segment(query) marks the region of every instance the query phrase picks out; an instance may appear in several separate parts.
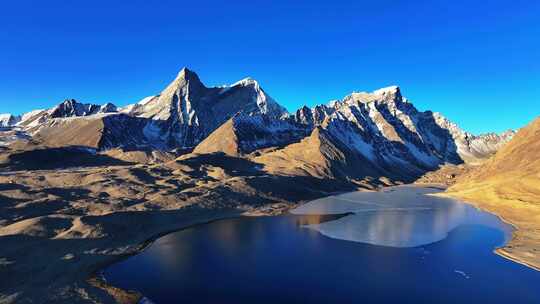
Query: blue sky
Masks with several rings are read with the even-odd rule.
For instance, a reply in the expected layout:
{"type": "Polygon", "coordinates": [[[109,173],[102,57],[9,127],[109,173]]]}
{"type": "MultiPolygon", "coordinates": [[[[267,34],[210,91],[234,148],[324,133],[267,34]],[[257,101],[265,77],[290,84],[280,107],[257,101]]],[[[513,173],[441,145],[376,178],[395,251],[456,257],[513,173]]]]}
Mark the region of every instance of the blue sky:
{"type": "Polygon", "coordinates": [[[477,133],[521,127],[540,114],[540,1],[383,1],[105,1],[18,1],[3,1],[0,15],[0,112],[22,113],[33,109],[50,107],[66,98],[75,98],[81,101],[102,103],[110,101],[122,105],[135,102],[164,88],[184,65],[195,71],[207,85],[222,85],[250,76],[258,80],[266,91],[291,111],[304,104],[313,105],[340,98],[354,91],[368,91],[394,84],[420,109],[441,112],[467,130],[477,133]]]}

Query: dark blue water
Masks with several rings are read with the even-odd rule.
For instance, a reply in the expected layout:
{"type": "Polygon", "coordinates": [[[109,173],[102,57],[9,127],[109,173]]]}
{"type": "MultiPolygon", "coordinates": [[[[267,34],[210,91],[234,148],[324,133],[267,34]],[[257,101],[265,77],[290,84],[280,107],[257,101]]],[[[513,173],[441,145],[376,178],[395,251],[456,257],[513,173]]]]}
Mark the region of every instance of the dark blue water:
{"type": "Polygon", "coordinates": [[[139,291],[155,303],[416,303],[505,303],[540,303],[540,273],[494,254],[492,250],[503,243],[506,235],[503,230],[478,224],[462,224],[452,229],[444,239],[427,245],[410,248],[387,247],[330,238],[313,229],[304,228],[306,224],[311,225],[338,219],[341,215],[289,215],[273,217],[243,218],[219,221],[186,229],[160,238],[145,251],[107,268],[104,273],[108,282],[116,286],[139,291]]]}

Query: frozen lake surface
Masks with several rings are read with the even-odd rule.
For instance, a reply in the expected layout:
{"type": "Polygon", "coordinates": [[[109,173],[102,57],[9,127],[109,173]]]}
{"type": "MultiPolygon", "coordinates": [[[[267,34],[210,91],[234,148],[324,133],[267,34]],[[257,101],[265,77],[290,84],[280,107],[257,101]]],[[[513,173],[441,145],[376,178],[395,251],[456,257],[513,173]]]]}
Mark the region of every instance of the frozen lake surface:
{"type": "Polygon", "coordinates": [[[354,192],[320,199],[301,206],[292,211],[293,214],[303,215],[324,214],[338,214],[353,213],[337,220],[305,226],[332,238],[392,247],[415,247],[436,242],[446,238],[449,232],[461,225],[481,225],[501,230],[505,237],[503,241],[510,240],[512,228],[501,221],[498,217],[452,199],[445,198],[429,195],[441,191],[435,188],[408,186],[391,187],[381,192],[354,192]]]}

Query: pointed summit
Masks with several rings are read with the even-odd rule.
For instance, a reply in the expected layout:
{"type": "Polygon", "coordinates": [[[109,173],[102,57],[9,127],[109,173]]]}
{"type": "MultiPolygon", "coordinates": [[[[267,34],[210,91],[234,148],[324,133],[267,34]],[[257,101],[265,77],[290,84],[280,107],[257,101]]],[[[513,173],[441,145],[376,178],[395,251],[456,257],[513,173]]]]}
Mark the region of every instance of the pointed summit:
{"type": "Polygon", "coordinates": [[[201,81],[196,73],[185,67],[180,70],[175,79],[161,92],[160,96],[171,96],[179,93],[179,91],[191,91],[192,93],[202,91],[206,89],[205,85],[201,81]]]}
{"type": "Polygon", "coordinates": [[[166,137],[169,147],[193,147],[199,143],[212,132],[238,112],[249,114],[265,114],[274,118],[278,118],[287,115],[287,111],[268,95],[264,91],[256,81],[250,78],[242,80],[232,85],[217,87],[206,87],[200,80],[196,73],[184,67],[172,82],[158,95],[145,100],[128,109],[129,114],[151,119],[151,126],[145,129],[152,140],[159,141],[166,137]]]}
{"type": "Polygon", "coordinates": [[[185,67],[180,70],[173,82],[169,84],[165,91],[169,90],[175,90],[180,89],[184,87],[190,87],[191,90],[197,90],[206,89],[206,87],[201,81],[197,74],[185,67]]]}
{"type": "Polygon", "coordinates": [[[197,74],[186,67],[183,67],[178,74],[176,78],[176,80],[183,80],[191,82],[197,82],[202,84],[197,74]]]}

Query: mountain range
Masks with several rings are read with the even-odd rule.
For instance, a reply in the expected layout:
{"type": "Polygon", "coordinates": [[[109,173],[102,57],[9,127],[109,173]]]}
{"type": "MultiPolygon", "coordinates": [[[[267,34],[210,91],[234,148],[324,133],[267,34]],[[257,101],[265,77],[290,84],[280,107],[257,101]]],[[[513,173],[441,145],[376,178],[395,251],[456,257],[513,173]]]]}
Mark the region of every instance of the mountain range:
{"type": "Polygon", "coordinates": [[[280,174],[304,174],[322,177],[341,177],[354,179],[369,176],[374,178],[387,177],[403,180],[434,169],[443,164],[478,163],[492,155],[514,136],[514,131],[476,135],[466,132],[440,114],[429,111],[420,111],[402,95],[399,87],[391,86],[371,92],[354,92],[344,98],[310,108],[305,106],[293,113],[289,112],[265,92],[257,81],[247,78],[230,85],[218,87],[206,87],[195,72],[183,67],[176,77],[161,93],[125,107],[118,107],[110,103],[102,105],[81,103],[70,98],[50,109],[33,111],[20,116],[0,114],[0,124],[3,128],[0,142],[7,145],[15,141],[36,147],[81,147],[96,152],[105,152],[114,149],[125,151],[163,151],[178,154],[192,151],[199,154],[222,153],[237,157],[248,157],[280,174]]]}

